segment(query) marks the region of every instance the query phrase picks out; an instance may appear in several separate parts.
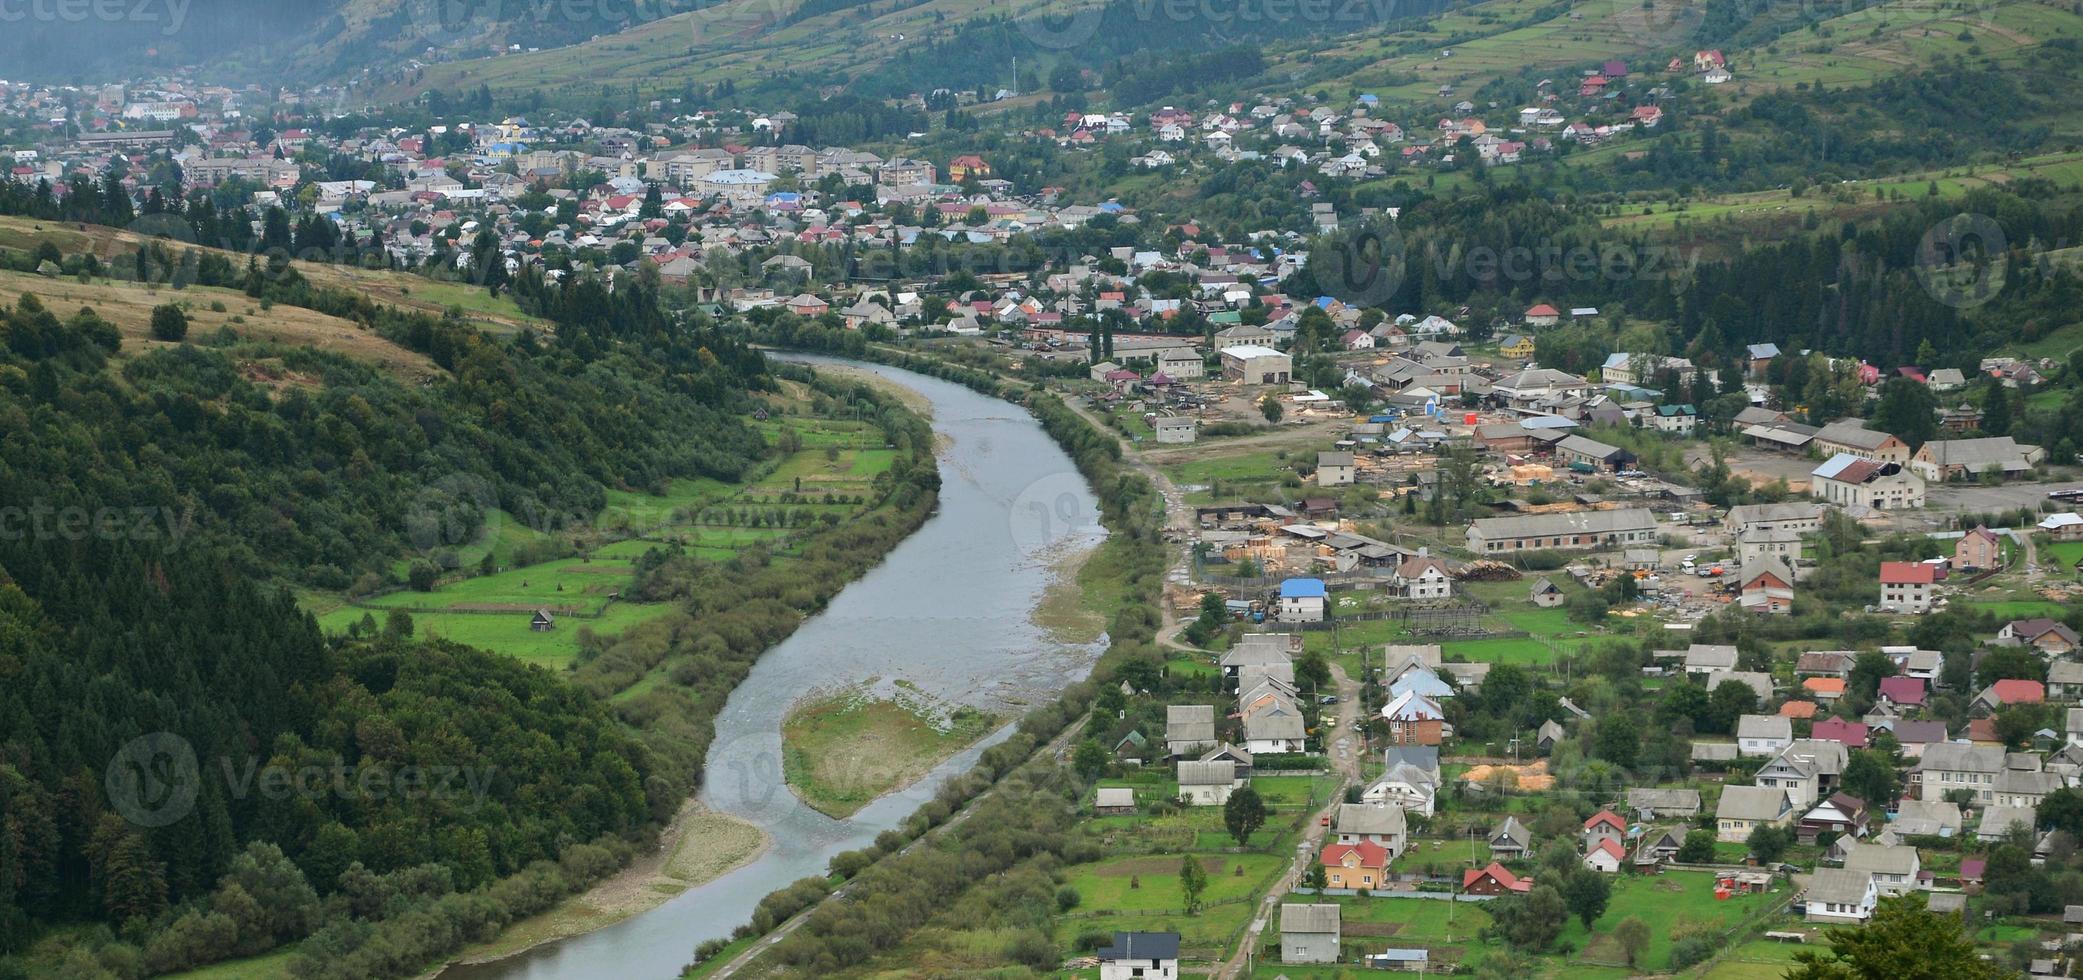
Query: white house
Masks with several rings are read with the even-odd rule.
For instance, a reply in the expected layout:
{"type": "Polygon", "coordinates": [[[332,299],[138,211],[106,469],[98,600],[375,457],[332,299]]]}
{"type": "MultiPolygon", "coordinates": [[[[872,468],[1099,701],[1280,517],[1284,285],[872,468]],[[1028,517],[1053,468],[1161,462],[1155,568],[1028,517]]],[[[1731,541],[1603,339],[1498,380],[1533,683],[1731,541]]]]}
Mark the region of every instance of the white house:
{"type": "Polygon", "coordinates": [[[1190,416],[1163,416],[1152,421],[1155,442],[1162,444],[1190,444],[1196,440],[1197,430],[1196,420],[1190,416]]]}
{"type": "Polygon", "coordinates": [[[1327,592],[1325,584],[1320,578],[1291,578],[1283,581],[1280,588],[1280,621],[1285,622],[1322,622],[1325,618],[1327,592]]]}
{"type": "Polygon", "coordinates": [[[1739,717],[1737,731],[1739,754],[1747,756],[1775,756],[1792,742],[1791,719],[1783,716],[1747,714],[1739,717]]]}
{"type": "Polygon", "coordinates": [[[1230,761],[1194,761],[1182,760],[1177,765],[1180,798],[1195,806],[1219,805],[1226,804],[1233,790],[1245,782],[1237,776],[1235,763],[1230,761]]]}
{"type": "Polygon", "coordinates": [[[1099,980],[1178,980],[1180,935],[1172,932],[1115,932],[1112,944],[1097,951],[1100,967],[1099,980]]]}
{"type": "Polygon", "coordinates": [[[1405,598],[1420,600],[1450,599],[1452,592],[1452,581],[1443,562],[1428,555],[1421,548],[1420,555],[1406,558],[1396,566],[1391,581],[1405,598]]]}
{"type": "Polygon", "coordinates": [[[1339,844],[1356,844],[1362,841],[1372,842],[1388,850],[1392,859],[1404,852],[1408,845],[1406,813],[1402,807],[1381,803],[1362,803],[1341,804],[1336,815],[1334,827],[1339,844]]]}
{"type": "Polygon", "coordinates": [[[1810,878],[1806,894],[1805,914],[1809,922],[1860,924],[1870,918],[1878,901],[1879,894],[1871,874],[1844,868],[1824,868],[1816,871],[1810,878]]]}

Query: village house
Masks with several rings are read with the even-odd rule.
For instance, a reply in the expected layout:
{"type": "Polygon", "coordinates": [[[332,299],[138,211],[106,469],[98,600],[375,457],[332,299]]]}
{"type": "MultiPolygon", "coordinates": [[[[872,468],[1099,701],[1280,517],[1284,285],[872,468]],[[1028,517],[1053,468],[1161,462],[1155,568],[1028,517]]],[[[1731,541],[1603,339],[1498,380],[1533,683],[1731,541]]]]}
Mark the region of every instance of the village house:
{"type": "Polygon", "coordinates": [[[2073,512],[2062,512],[2048,515],[2035,525],[2041,533],[2058,542],[2083,540],[2083,516],[2073,512]]]}
{"type": "Polygon", "coordinates": [[[1638,819],[1646,822],[1662,819],[1693,820],[1701,810],[1701,798],[1698,789],[1660,788],[1632,788],[1626,793],[1627,807],[1638,819]]]}
{"type": "Polygon", "coordinates": [[[1197,422],[1192,416],[1160,416],[1151,422],[1154,441],[1159,444],[1190,444],[1195,442],[1197,434],[1197,422]]]}
{"type": "Polygon", "coordinates": [[[1183,760],[1176,764],[1180,798],[1189,805],[1199,806],[1220,805],[1227,803],[1231,794],[1243,781],[1237,778],[1235,764],[1227,761],[1211,761],[1207,762],[1183,760]]]}
{"type": "Polygon", "coordinates": [[[1382,714],[1389,726],[1389,745],[1435,746],[1441,744],[1447,732],[1443,711],[1436,701],[1415,690],[1408,690],[1391,699],[1382,709],[1382,714]]]}
{"type": "Polygon", "coordinates": [[[1984,526],[1979,525],[1964,534],[1956,543],[1949,567],[1955,572],[1971,572],[1999,568],[2002,564],[2002,543],[1998,535],[1984,526]]]}
{"type": "Polygon", "coordinates": [[[1136,812],[1133,789],[1126,787],[1100,787],[1095,794],[1094,814],[1099,816],[1116,815],[1128,815],[1136,812]]]}
{"type": "Polygon", "coordinates": [[[1796,839],[1807,845],[1813,845],[1821,835],[1826,833],[1842,837],[1863,837],[1867,833],[1868,807],[1864,801],[1841,792],[1833,794],[1817,804],[1802,817],[1796,828],[1796,839]]]}
{"type": "Polygon", "coordinates": [[[1334,903],[1309,904],[1283,903],[1280,909],[1281,962],[1288,964],[1335,963],[1340,961],[1341,907],[1334,903]]]}
{"type": "Polygon", "coordinates": [[[1723,522],[1725,533],[1731,541],[1740,540],[1744,535],[1759,532],[1793,532],[1797,534],[1814,531],[1820,528],[1826,508],[1817,502],[1789,501],[1770,504],[1745,504],[1730,508],[1723,522]]]}
{"type": "Polygon", "coordinates": [[[1724,842],[1741,843],[1759,826],[1784,824],[1790,819],[1792,807],[1784,790],[1759,786],[1730,785],[1724,789],[1716,810],[1716,839],[1724,842]]]}
{"type": "Polygon", "coordinates": [[[1792,742],[1792,727],[1790,719],[1775,715],[1745,714],[1738,717],[1737,732],[1737,749],[1741,756],[1775,756],[1792,742]]]}
{"type": "Polygon", "coordinates": [[[1180,937],[1177,932],[1122,932],[1116,931],[1111,944],[1098,950],[1099,980],[1178,980],[1180,937]]]}
{"type": "Polygon", "coordinates": [[[1381,775],[1362,791],[1361,802],[1382,803],[1400,807],[1406,811],[1428,816],[1435,812],[1437,794],[1444,780],[1439,763],[1439,748],[1434,746],[1400,745],[1384,749],[1384,769],[1381,775]]]}
{"type": "Polygon", "coordinates": [[[1174,757],[1194,755],[1217,742],[1213,705],[1169,705],[1167,709],[1166,747],[1168,754],[1174,757]]]}
{"type": "Polygon", "coordinates": [[[1882,563],[1879,574],[1880,596],[1878,607],[1881,611],[1904,614],[1921,615],[1931,610],[1937,584],[1945,578],[1945,566],[1931,563],[1894,561],[1882,563]]]}
{"type": "Polygon", "coordinates": [[[1747,611],[1770,614],[1786,614],[1791,612],[1794,597],[1793,574],[1783,560],[1777,557],[1766,557],[1757,562],[1754,568],[1750,562],[1743,563],[1746,571],[1739,585],[1738,606],[1747,611]]]}
{"type": "Polygon", "coordinates": [[[1810,923],[1861,924],[1870,918],[1878,902],[1878,893],[1872,875],[1843,868],[1821,868],[1811,875],[1805,895],[1805,917],[1810,923]]]}
{"type": "Polygon", "coordinates": [[[1494,858],[1504,860],[1512,860],[1531,854],[1532,833],[1514,816],[1508,815],[1488,836],[1488,845],[1494,858]]]}
{"type": "Polygon", "coordinates": [[[1969,791],[1973,803],[1983,805],[1994,804],[1997,778],[2005,769],[2005,753],[2001,747],[1984,747],[1951,742],[1926,745],[1917,762],[1908,771],[1916,799],[1927,801],[1942,801],[1948,791],[1957,789],[1969,791]]]}
{"type": "Polygon", "coordinates": [[[1618,874],[1626,860],[1625,846],[1622,841],[1608,838],[1600,840],[1588,846],[1583,859],[1585,866],[1594,871],[1605,874],[1618,874]]]}
{"type": "Polygon", "coordinates": [[[1621,448],[1572,434],[1559,441],[1554,450],[1555,458],[1565,464],[1574,464],[1603,472],[1615,472],[1627,469],[1634,465],[1636,458],[1633,454],[1621,448]]]}
{"type": "Polygon", "coordinates": [[[1313,578],[1291,578],[1282,581],[1279,592],[1279,617],[1282,622],[1321,622],[1325,619],[1327,592],[1324,580],[1313,578]]]}
{"type": "Polygon", "coordinates": [[[1205,362],[1199,351],[1187,347],[1172,347],[1160,351],[1156,356],[1155,369],[1171,378],[1182,382],[1199,380],[1205,376],[1205,362]]]}
{"type": "Polygon", "coordinates": [[[2049,618],[2031,618],[2011,621],[1998,631],[1998,639],[2030,646],[2049,656],[2058,656],[2074,652],[2078,649],[2080,641],[2077,632],[2060,621],[2049,618]]]}
{"type": "Polygon", "coordinates": [[[1522,893],[1531,891],[1534,878],[1517,876],[1499,863],[1494,861],[1482,869],[1464,869],[1462,887],[1463,894],[1492,896],[1512,893],[1522,893]]]}
{"type": "Polygon", "coordinates": [[[1333,889],[1373,889],[1386,884],[1388,866],[1391,856],[1386,848],[1370,841],[1363,840],[1355,843],[1332,843],[1325,847],[1321,859],[1325,873],[1325,887],[1333,889]]]}
{"type": "Polygon", "coordinates": [[[1419,555],[1406,557],[1396,565],[1390,583],[1404,598],[1428,601],[1450,599],[1453,590],[1452,579],[1443,561],[1429,556],[1422,548],[1419,555]]]}
{"type": "Polygon", "coordinates": [[[1354,454],[1349,452],[1319,452],[1317,457],[1316,480],[1318,486],[1323,487],[1344,486],[1354,483],[1355,467],[1354,454]]]}
{"type": "Polygon", "coordinates": [[[1848,759],[1847,749],[1842,743],[1810,739],[1795,739],[1758,770],[1754,778],[1757,786],[1783,791],[1790,807],[1805,808],[1833,791],[1848,759]]]}
{"type": "Polygon", "coordinates": [[[1627,835],[1626,822],[1612,811],[1603,809],[1584,821],[1580,835],[1580,844],[1588,851],[1603,840],[1624,843],[1627,835]]]}
{"type": "Polygon", "coordinates": [[[1986,808],[1976,829],[1976,839],[1986,843],[2002,840],[2016,829],[2030,831],[2035,827],[2036,813],[2032,807],[1993,805],[1986,808]]]}
{"type": "Polygon", "coordinates": [[[1368,841],[1385,848],[1392,859],[1402,854],[1407,845],[1407,826],[1405,809],[1394,805],[1361,802],[1341,804],[1335,818],[1334,828],[1339,843],[1352,844],[1368,841]]]}
{"type": "Polygon", "coordinates": [[[1252,754],[1281,754],[1300,753],[1305,749],[1306,726],[1299,709],[1287,697],[1273,699],[1273,703],[1247,713],[1242,717],[1246,751],[1252,754]]]}

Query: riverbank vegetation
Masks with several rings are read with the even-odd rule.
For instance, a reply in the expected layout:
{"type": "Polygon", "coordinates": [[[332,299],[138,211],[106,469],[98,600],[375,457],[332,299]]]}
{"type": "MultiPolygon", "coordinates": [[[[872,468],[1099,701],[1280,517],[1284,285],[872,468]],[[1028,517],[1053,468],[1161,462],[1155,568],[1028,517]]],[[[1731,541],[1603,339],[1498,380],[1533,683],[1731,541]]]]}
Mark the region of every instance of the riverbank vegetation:
{"type": "MultiPolygon", "coordinates": [[[[1099,851],[1073,837],[1077,801],[1090,784],[1043,746],[1064,747],[1101,693],[1126,679],[1161,676],[1163,658],[1154,643],[1165,558],[1163,502],[1149,481],[1123,462],[1120,443],[1051,395],[1034,392],[1026,404],[1099,496],[1103,523],[1112,532],[1092,561],[1105,570],[1116,604],[1107,611],[1110,645],[1090,678],[1071,685],[1055,701],[1024,716],[1012,738],[985,751],[977,767],[950,782],[898,830],[884,834],[869,848],[836,856],[828,878],[806,879],[767,897],[734,939],[760,935],[814,905],[801,927],[773,946],[759,948],[755,963],[798,971],[829,971],[902,962],[907,969],[957,973],[1013,963],[1048,971],[1061,962],[1055,919],[1063,912],[1061,866],[1098,858],[1099,851]],[[825,901],[833,880],[848,880],[845,899],[825,901]]],[[[699,948],[689,974],[700,974],[745,947],[716,941],[699,948]]],[[[999,387],[986,375],[970,387],[999,387]]],[[[880,360],[881,350],[871,347],[866,357],[880,360]]]]}
{"type": "Polygon", "coordinates": [[[939,706],[901,685],[895,697],[879,698],[860,688],[812,696],[792,708],[782,727],[783,765],[787,785],[809,806],[842,820],[884,794],[910,785],[944,760],[988,734],[997,722],[992,716],[969,706],[939,706]]]}

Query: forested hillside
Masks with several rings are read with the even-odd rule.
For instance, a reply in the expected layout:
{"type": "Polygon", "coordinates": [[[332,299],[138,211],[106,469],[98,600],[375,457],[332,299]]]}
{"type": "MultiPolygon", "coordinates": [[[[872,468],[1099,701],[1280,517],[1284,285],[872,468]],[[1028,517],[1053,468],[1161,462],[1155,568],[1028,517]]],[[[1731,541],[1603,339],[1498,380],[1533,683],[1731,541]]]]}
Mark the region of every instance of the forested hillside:
{"type": "MultiPolygon", "coordinates": [[[[931,456],[901,462],[884,484],[909,488],[901,506],[804,551],[803,567],[822,568],[819,590],[762,601],[754,590],[783,591],[768,575],[724,573],[766,625],[720,652],[701,649],[700,695],[661,690],[631,702],[660,723],[642,734],[606,706],[608,668],[632,668],[631,652],[602,657],[576,684],[498,654],[416,637],[409,614],[341,640],[324,638],[290,589],[394,588],[402,558],[435,559],[474,534],[494,508],[550,532],[598,513],[609,489],[648,491],[682,477],[734,481],[774,452],[750,424],[755,393],[777,385],[760,355],[708,328],[668,320],[647,283],[515,286],[556,332],[502,337],[309,282],[284,263],[236,266],[189,251],[157,249],[140,261],[191,270],[166,299],[244,295],[265,319],[271,308],[319,309],[423,355],[440,373],[421,382],[340,354],[245,338],[234,326],[187,338],[154,316],[154,342],[137,343],[91,309],[56,312],[28,293],[0,310],[0,810],[0,973],[138,977],[300,942],[299,975],[355,977],[408,974],[616,869],[693,788],[715,707],[754,657],[924,516],[931,503],[931,456]]],[[[58,257],[92,283],[77,254],[58,257]]],[[[627,650],[679,651],[679,641],[627,650]]]]}

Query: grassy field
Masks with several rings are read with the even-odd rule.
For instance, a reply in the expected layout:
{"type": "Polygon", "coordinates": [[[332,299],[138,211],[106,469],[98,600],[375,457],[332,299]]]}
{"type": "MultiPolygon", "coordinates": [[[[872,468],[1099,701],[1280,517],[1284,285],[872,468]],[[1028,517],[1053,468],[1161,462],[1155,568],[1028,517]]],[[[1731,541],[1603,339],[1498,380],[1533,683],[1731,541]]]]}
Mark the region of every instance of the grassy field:
{"type": "Polygon", "coordinates": [[[258,956],[221,963],[189,971],[165,975],[171,980],[290,980],[294,975],[289,968],[297,950],[293,945],[258,956]]]}
{"type": "Polygon", "coordinates": [[[1620,963],[1623,958],[1611,938],[1613,928],[1629,917],[1639,918],[1649,927],[1650,939],[1638,963],[1650,970],[1666,969],[1672,943],[1680,936],[1694,932],[1721,932],[1787,897],[1784,886],[1776,893],[1736,896],[1724,901],[1714,898],[1714,876],[1707,872],[1669,871],[1657,876],[1624,876],[1616,880],[1607,910],[1587,931],[1579,920],[1571,919],[1563,934],[1565,941],[1573,941],[1584,957],[1597,962],[1620,963]]]}
{"type": "MultiPolygon", "coordinates": [[[[349,290],[392,305],[438,314],[459,308],[466,319],[500,333],[528,325],[547,331],[548,323],[522,313],[511,297],[495,297],[472,284],[436,282],[405,272],[364,269],[343,265],[295,261],[292,266],[315,285],[349,290]]],[[[296,342],[337,349],[352,356],[384,359],[382,363],[424,375],[435,372],[430,362],[358,329],[354,324],[308,311],[277,307],[257,319],[252,300],[240,292],[191,286],[183,290],[160,289],[158,295],[200,300],[190,312],[192,337],[205,325],[211,332],[232,315],[243,315],[246,322],[231,327],[266,337],[275,331],[310,337],[296,342]],[[208,312],[210,298],[222,299],[228,309],[224,315],[208,312]],[[361,339],[338,332],[334,325],[343,325],[361,339]],[[259,323],[285,317],[293,324],[259,323]]],[[[103,260],[133,252],[151,237],[115,228],[56,224],[15,217],[0,217],[0,248],[27,249],[46,239],[68,255],[91,252],[103,260]]],[[[43,285],[33,290],[49,298],[63,281],[81,289],[77,281],[24,276],[29,281],[43,285]]],[[[149,287],[135,283],[97,283],[92,288],[106,289],[113,285],[148,293],[149,287]]],[[[226,251],[236,267],[244,267],[248,255],[226,251]]],[[[173,243],[175,249],[220,250],[173,243]]]]}
{"type": "MultiPolygon", "coordinates": [[[[84,285],[76,279],[60,279],[0,270],[0,295],[11,299],[22,293],[34,293],[47,307],[65,317],[87,306],[117,327],[123,337],[123,353],[132,354],[179,345],[150,338],[149,327],[152,309],[170,303],[184,307],[189,320],[189,340],[203,340],[228,327],[242,337],[336,353],[380,367],[407,381],[429,378],[442,373],[430,360],[369,332],[354,322],[299,307],[275,306],[263,312],[242,291],[193,285],[180,290],[132,282],[96,280],[84,285]]],[[[250,380],[273,387],[316,386],[317,380],[298,377],[270,358],[245,362],[242,368],[250,380]]]]}
{"type": "Polygon", "coordinates": [[[1703,980],[1779,980],[1792,965],[1794,955],[1805,949],[1816,950],[1821,944],[1809,945],[1769,940],[1758,940],[1740,944],[1731,950],[1720,960],[1701,972],[1693,974],[1703,980]]]}
{"type": "Polygon", "coordinates": [[[942,761],[989,733],[996,723],[993,717],[964,706],[945,711],[909,695],[895,700],[870,698],[857,689],[802,701],[790,711],[782,729],[785,778],[793,790],[810,806],[834,817],[845,818],[882,795],[911,784],[942,761]]]}
{"type": "Polygon", "coordinates": [[[1204,949],[1229,946],[1235,933],[1252,917],[1256,892],[1285,865],[1285,854],[1195,855],[1209,878],[1201,897],[1204,908],[1196,915],[1185,915],[1185,898],[1179,884],[1179,871],[1185,858],[1174,854],[1119,857],[1069,868],[1066,884],[1081,897],[1078,906],[1064,921],[1076,932],[1121,930],[1178,931],[1185,945],[1204,949]]]}

